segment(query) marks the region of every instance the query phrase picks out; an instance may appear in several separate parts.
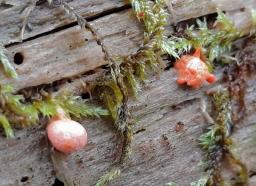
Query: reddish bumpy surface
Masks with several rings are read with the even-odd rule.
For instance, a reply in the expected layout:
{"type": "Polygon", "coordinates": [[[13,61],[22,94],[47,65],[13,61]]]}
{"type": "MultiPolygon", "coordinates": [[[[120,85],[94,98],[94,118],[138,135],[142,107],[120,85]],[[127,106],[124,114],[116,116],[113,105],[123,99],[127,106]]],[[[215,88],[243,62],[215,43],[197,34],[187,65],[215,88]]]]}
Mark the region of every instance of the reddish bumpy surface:
{"type": "Polygon", "coordinates": [[[47,131],[48,137],[54,148],[64,153],[71,153],[79,150],[83,148],[87,143],[87,133],[84,127],[80,124],[79,123],[69,119],[64,118],[66,119],[51,120],[48,125],[47,127],[47,131]]]}
{"type": "Polygon", "coordinates": [[[216,77],[212,74],[209,71],[207,66],[204,61],[200,60],[201,51],[198,47],[193,55],[185,55],[181,57],[178,61],[176,61],[174,66],[178,73],[178,76],[177,83],[181,85],[187,83],[187,85],[191,87],[196,89],[201,87],[204,82],[206,81],[209,83],[213,83],[216,81],[216,77]]]}

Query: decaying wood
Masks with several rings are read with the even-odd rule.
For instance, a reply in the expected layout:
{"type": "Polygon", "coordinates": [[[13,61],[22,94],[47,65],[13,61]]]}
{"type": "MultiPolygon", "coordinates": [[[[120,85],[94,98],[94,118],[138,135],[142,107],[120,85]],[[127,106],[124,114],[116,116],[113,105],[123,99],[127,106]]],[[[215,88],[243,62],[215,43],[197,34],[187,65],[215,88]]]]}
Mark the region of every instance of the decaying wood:
{"type": "MultiPolygon", "coordinates": [[[[136,123],[134,131],[135,138],[132,144],[133,155],[122,171],[121,177],[114,181],[109,185],[163,185],[171,181],[177,183],[181,186],[185,186],[203,176],[203,170],[197,165],[202,158],[202,153],[198,146],[197,140],[207,126],[200,111],[200,98],[204,95],[204,91],[211,88],[207,86],[199,90],[182,89],[175,84],[175,73],[172,69],[160,75],[160,79],[152,78],[140,94],[137,100],[130,100],[129,105],[133,118],[136,123]]],[[[72,90],[79,95],[81,88],[81,81],[90,81],[100,76],[102,70],[96,71],[91,75],[82,75],[86,72],[97,68],[107,63],[102,52],[89,31],[81,31],[77,25],[69,28],[22,43],[9,47],[9,58],[13,59],[15,54],[19,52],[24,56],[23,64],[15,66],[19,75],[18,80],[4,79],[0,83],[12,83],[17,90],[24,88],[52,82],[61,79],[81,75],[81,79],[77,79],[71,83],[63,85],[62,89],[72,90]]],[[[17,139],[6,139],[0,136],[0,180],[1,186],[31,185],[40,186],[53,184],[55,177],[48,147],[45,137],[45,122],[38,126],[28,129],[14,131],[17,139]]],[[[93,185],[119,158],[121,150],[121,141],[110,122],[106,119],[87,119],[82,122],[87,130],[89,137],[89,143],[85,150],[71,155],[66,159],[65,166],[69,168],[61,171],[71,177],[70,181],[78,185],[93,185]]],[[[95,20],[91,22],[104,41],[112,56],[129,54],[135,52],[139,47],[142,40],[143,29],[134,18],[129,10],[121,11],[95,20]]],[[[235,153],[247,166],[251,176],[256,174],[255,157],[256,152],[253,137],[256,133],[255,120],[255,92],[256,86],[254,76],[246,79],[248,87],[245,98],[247,111],[246,116],[238,125],[233,136],[236,145],[234,149],[235,153]]],[[[33,26],[33,31],[25,33],[24,38],[30,38],[57,28],[64,25],[74,22],[58,8],[50,8],[45,5],[38,5],[30,21],[33,26]]],[[[203,1],[197,2],[189,0],[176,0],[171,3],[178,21],[183,20],[215,12],[216,1],[203,1]],[[199,5],[205,8],[197,8],[199,5]]],[[[0,11],[0,26],[1,40],[6,44],[16,41],[21,19],[18,13],[23,3],[0,11]]],[[[126,6],[122,1],[76,1],[69,2],[85,17],[93,17],[109,10],[126,6]]],[[[227,5],[231,17],[243,14],[234,10],[244,8],[244,4],[235,3],[233,7],[227,5]]],[[[248,26],[248,22],[235,19],[245,28],[248,26]]],[[[250,179],[251,186],[255,185],[255,175],[250,179]]],[[[219,1],[229,5],[230,1],[219,1]]],[[[248,3],[255,3],[255,1],[248,1],[248,3]]]]}
{"type": "MultiPolygon", "coordinates": [[[[24,56],[24,62],[20,65],[16,65],[17,72],[20,78],[16,80],[10,79],[6,79],[1,82],[6,83],[12,83],[18,89],[39,85],[45,83],[49,83],[56,80],[81,74],[88,71],[108,63],[105,59],[100,46],[98,45],[89,31],[84,31],[82,32],[78,26],[76,26],[51,35],[51,37],[46,36],[8,48],[10,52],[9,58],[14,60],[14,55],[19,52],[24,56]]],[[[97,30],[99,34],[104,40],[108,48],[111,55],[126,55],[136,51],[139,47],[140,42],[142,39],[142,29],[131,14],[131,11],[126,11],[120,13],[114,14],[95,21],[92,24],[97,30]]]]}
{"type": "Polygon", "coordinates": [[[205,0],[196,0],[198,1],[190,0],[169,0],[167,4],[170,11],[172,10],[175,12],[171,14],[171,20],[173,20],[179,22],[185,20],[198,17],[216,12],[216,8],[217,9],[225,11],[234,11],[236,12],[242,9],[256,7],[255,5],[256,1],[254,0],[242,1],[244,0],[213,0],[209,1],[205,0]]]}
{"type": "MultiPolygon", "coordinates": [[[[119,178],[110,185],[155,185],[162,184],[173,181],[185,186],[189,184],[192,180],[197,180],[203,173],[198,164],[202,157],[202,153],[197,144],[197,140],[207,126],[200,112],[200,98],[204,92],[201,90],[182,90],[176,85],[174,77],[174,70],[163,72],[159,79],[153,78],[140,95],[138,100],[129,102],[129,106],[132,110],[133,118],[136,122],[134,133],[135,133],[135,138],[132,145],[133,153],[130,160],[119,178]],[[181,130],[177,130],[177,125],[184,125],[181,130]]],[[[9,140],[2,137],[0,147],[0,162],[2,162],[0,176],[2,185],[17,185],[19,179],[25,176],[29,178],[28,182],[32,185],[38,185],[51,184],[55,178],[51,175],[52,168],[49,157],[49,151],[45,140],[44,125],[30,129],[16,131],[16,135],[20,140],[9,140]],[[37,163],[30,163],[34,161],[37,163]]],[[[100,176],[111,167],[114,162],[118,161],[120,150],[120,141],[113,128],[110,123],[105,120],[90,120],[88,119],[82,122],[88,131],[89,137],[89,144],[85,150],[68,157],[67,161],[67,165],[75,183],[79,185],[93,185],[100,176]]],[[[256,169],[254,161],[255,149],[253,138],[256,128],[253,124],[255,119],[254,113],[256,108],[254,104],[255,95],[254,91],[256,87],[253,83],[256,78],[248,79],[248,84],[252,85],[248,90],[246,96],[248,116],[240,125],[240,129],[236,129],[234,136],[236,146],[235,151],[247,165],[250,171],[254,172],[256,169]]]]}
{"type": "MultiPolygon", "coordinates": [[[[216,8],[220,8],[221,10],[232,11],[236,11],[248,7],[255,7],[256,0],[247,0],[246,2],[234,0],[231,3],[230,0],[214,0],[210,1],[202,0],[198,1],[188,0],[168,0],[169,9],[173,9],[174,11],[171,18],[171,22],[177,22],[205,15],[216,12],[216,8]]],[[[30,27],[31,28],[24,33],[24,40],[53,30],[69,24],[75,22],[74,18],[70,18],[58,5],[49,7],[46,2],[42,3],[37,6],[32,14],[29,19],[30,27]]],[[[30,0],[24,0],[22,4],[20,1],[13,1],[13,6],[7,6],[2,5],[2,8],[7,7],[0,12],[0,31],[1,35],[0,42],[4,44],[8,44],[21,41],[19,37],[22,24],[23,16],[21,13],[24,9],[30,0]]],[[[97,17],[98,16],[105,13],[111,12],[111,10],[116,10],[128,7],[127,1],[117,0],[92,0],[84,2],[83,0],[74,0],[69,4],[72,6],[83,16],[87,18],[97,17]]]]}
{"type": "MultiPolygon", "coordinates": [[[[45,0],[43,4],[39,3],[34,10],[31,15],[28,22],[29,22],[31,26],[30,31],[28,29],[24,34],[24,39],[26,39],[38,35],[75,22],[75,19],[66,14],[64,10],[57,5],[49,6],[45,0]]],[[[15,42],[20,42],[19,34],[20,30],[21,30],[23,17],[22,12],[31,0],[23,0],[21,4],[19,1],[14,3],[15,5],[11,7],[5,9],[0,12],[0,29],[1,37],[0,42],[5,44],[9,44],[15,42]]],[[[79,0],[75,0],[69,3],[80,13],[85,17],[91,18],[100,14],[104,14],[104,12],[122,7],[125,5],[122,0],[113,0],[109,1],[101,0],[91,0],[87,1],[79,0]]]]}
{"type": "MultiPolygon", "coordinates": [[[[8,48],[9,52],[9,58],[14,59],[15,54],[20,53],[25,57],[21,65],[15,65],[19,76],[17,80],[3,78],[2,83],[12,83],[16,89],[20,89],[47,83],[81,74],[108,63],[105,58],[100,46],[96,42],[89,31],[81,31],[78,25],[53,34],[52,33],[50,38],[48,35],[17,45],[8,48]]],[[[96,28],[98,33],[103,39],[106,46],[112,56],[128,55],[138,50],[143,36],[143,29],[135,19],[130,10],[126,10],[119,13],[112,14],[108,16],[101,18],[91,22],[92,26],[96,28]]],[[[251,25],[249,21],[242,21],[239,19],[234,19],[234,22],[239,24],[239,28],[247,28],[251,25]]],[[[233,13],[230,17],[237,17],[237,14],[233,13]]],[[[248,16],[243,16],[244,20],[248,20],[248,16]]]]}

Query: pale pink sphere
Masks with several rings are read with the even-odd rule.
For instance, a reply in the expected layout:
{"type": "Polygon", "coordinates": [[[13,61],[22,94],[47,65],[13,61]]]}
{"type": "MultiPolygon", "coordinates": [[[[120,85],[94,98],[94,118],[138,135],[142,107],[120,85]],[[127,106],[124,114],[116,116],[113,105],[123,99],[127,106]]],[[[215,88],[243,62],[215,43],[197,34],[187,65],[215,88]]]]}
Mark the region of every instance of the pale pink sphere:
{"type": "Polygon", "coordinates": [[[71,153],[80,150],[86,146],[87,142],[87,133],[84,127],[79,123],[75,121],[68,119],[64,118],[66,119],[61,119],[50,121],[47,127],[47,131],[48,137],[53,147],[62,152],[68,154],[66,153],[71,153]]]}

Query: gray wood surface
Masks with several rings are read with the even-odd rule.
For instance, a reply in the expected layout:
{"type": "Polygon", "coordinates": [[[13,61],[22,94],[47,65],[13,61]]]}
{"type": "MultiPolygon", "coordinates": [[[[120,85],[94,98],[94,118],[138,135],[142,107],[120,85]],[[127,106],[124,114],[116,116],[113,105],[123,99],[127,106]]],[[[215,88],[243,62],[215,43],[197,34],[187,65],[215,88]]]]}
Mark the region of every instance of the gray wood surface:
{"type": "MultiPolygon", "coordinates": [[[[163,185],[170,181],[174,181],[184,186],[197,179],[203,174],[198,164],[202,157],[202,153],[197,144],[197,140],[207,126],[200,111],[200,99],[209,87],[196,91],[194,90],[183,90],[178,87],[175,82],[175,74],[173,70],[164,72],[160,77],[160,80],[154,77],[141,93],[137,101],[130,101],[129,105],[132,112],[133,118],[136,122],[135,129],[135,137],[132,144],[133,153],[130,160],[123,170],[121,177],[109,185],[163,185]],[[184,124],[184,128],[180,131],[176,131],[175,128],[180,121],[184,124]]],[[[53,182],[54,178],[52,174],[53,168],[49,156],[49,150],[45,138],[45,124],[29,129],[15,131],[17,140],[7,140],[1,136],[0,149],[0,155],[1,169],[0,176],[2,185],[17,185],[22,177],[28,176],[27,185],[49,185],[53,182]]],[[[82,151],[68,156],[66,162],[68,169],[63,170],[64,174],[71,174],[75,184],[80,185],[93,185],[100,176],[111,167],[112,164],[118,160],[120,153],[120,145],[121,141],[110,123],[105,120],[93,120],[87,119],[82,122],[88,132],[89,138],[89,145],[82,151]]],[[[256,169],[255,162],[256,145],[253,137],[256,131],[255,120],[255,78],[250,78],[247,81],[250,86],[246,92],[247,117],[240,123],[234,134],[236,155],[241,158],[244,163],[246,163],[250,172],[254,173],[256,169]]]]}
{"type": "MultiPolygon", "coordinates": [[[[132,145],[133,155],[122,171],[121,177],[113,181],[110,185],[163,185],[171,181],[176,182],[181,186],[185,186],[201,177],[203,173],[198,164],[202,157],[202,153],[197,144],[197,140],[207,126],[200,111],[200,99],[204,96],[204,92],[212,87],[206,86],[199,90],[182,89],[175,84],[175,71],[171,69],[161,74],[160,78],[152,77],[142,91],[137,100],[130,100],[129,105],[133,118],[136,122],[134,131],[135,135],[132,145]],[[179,122],[184,124],[183,129],[179,131],[175,130],[179,122]]],[[[15,65],[19,76],[18,80],[2,79],[1,83],[12,83],[17,90],[24,88],[43,84],[70,77],[78,77],[72,83],[64,84],[61,88],[71,90],[78,94],[81,90],[81,84],[80,75],[83,81],[91,80],[100,75],[100,66],[107,64],[101,49],[97,44],[89,31],[81,31],[78,26],[70,26],[52,33],[47,32],[74,22],[74,20],[63,14],[59,8],[50,8],[44,4],[38,6],[30,19],[34,30],[25,33],[25,37],[32,40],[8,47],[8,56],[12,60],[17,52],[21,52],[25,59],[21,65],[15,65]],[[81,75],[95,69],[95,74],[89,75],[81,75]]],[[[43,120],[41,125],[21,130],[15,130],[16,139],[6,139],[0,136],[0,186],[30,185],[35,186],[53,185],[55,177],[50,157],[50,151],[45,136],[45,123],[43,120]],[[27,181],[21,182],[27,177],[27,181]]],[[[64,174],[69,175],[74,183],[79,186],[92,185],[119,159],[121,148],[121,141],[110,122],[106,119],[87,119],[81,122],[87,130],[90,142],[84,150],[66,157],[65,169],[61,170],[64,174]]],[[[142,40],[143,29],[131,14],[131,10],[123,10],[94,20],[91,22],[103,40],[112,56],[131,54],[138,49],[142,40]]],[[[245,77],[246,83],[246,114],[244,119],[238,123],[233,136],[235,142],[234,149],[235,154],[246,164],[251,175],[250,181],[252,186],[256,185],[255,176],[256,168],[255,164],[256,142],[253,138],[256,134],[255,119],[255,76],[245,77]]],[[[16,41],[21,22],[20,11],[22,4],[17,0],[18,5],[7,9],[0,9],[0,41],[9,44],[16,41]]],[[[172,8],[178,21],[200,16],[215,12],[216,1],[203,1],[197,2],[189,0],[172,1],[172,8]],[[200,10],[197,5],[204,6],[200,10]]],[[[81,1],[77,0],[70,2],[84,17],[100,16],[104,12],[126,6],[122,1],[81,1]]],[[[236,11],[245,4],[235,3],[231,8],[229,13],[236,23],[245,29],[250,23],[234,18],[244,13],[236,11]]],[[[251,53],[256,49],[255,43],[250,49],[251,53]]],[[[256,52],[251,58],[256,60],[256,52]]],[[[217,72],[221,77],[222,71],[217,72]]],[[[242,19],[247,20],[248,16],[242,19]]]]}
{"type": "MultiPolygon", "coordinates": [[[[82,31],[78,26],[74,26],[49,35],[46,35],[30,41],[8,47],[8,56],[12,63],[15,65],[19,78],[15,80],[2,77],[0,81],[1,83],[12,83],[17,90],[23,88],[45,84],[58,80],[79,75],[108,63],[105,59],[100,47],[96,42],[92,35],[88,30],[82,31]],[[20,53],[24,59],[22,64],[18,65],[14,64],[14,56],[18,53],[20,53]]],[[[102,37],[104,42],[112,57],[123,55],[128,55],[138,50],[139,47],[142,41],[143,33],[143,28],[136,20],[130,10],[125,10],[95,20],[91,22],[92,26],[97,30],[99,36],[102,37]]],[[[250,22],[246,13],[246,12],[231,13],[230,17],[234,19],[234,22],[246,31],[250,26],[250,22]],[[243,16],[243,20],[234,18],[243,16]]]]}
{"type": "MultiPolygon", "coordinates": [[[[49,6],[46,1],[42,1],[45,3],[40,3],[35,9],[32,13],[29,18],[29,22],[31,26],[31,31],[27,30],[24,35],[24,39],[26,39],[55,29],[75,22],[74,17],[71,17],[65,13],[62,8],[56,5],[49,6]]],[[[10,7],[3,10],[0,9],[0,29],[1,37],[0,42],[7,44],[20,41],[19,34],[22,25],[22,21],[24,18],[24,14],[23,10],[28,4],[32,0],[23,0],[22,2],[18,0],[19,1],[14,1],[16,5],[10,7]]],[[[111,10],[117,9],[124,6],[126,4],[121,0],[107,0],[109,1],[101,0],[86,0],[88,1],[80,0],[74,0],[72,1],[67,1],[79,13],[87,18],[92,18],[101,14],[105,14],[107,12],[111,10]]]]}
{"type": "MultiPolygon", "coordinates": [[[[255,0],[248,0],[244,2],[241,0],[234,0],[230,1],[224,0],[214,0],[210,1],[204,0],[168,0],[167,2],[169,11],[174,10],[171,14],[171,22],[177,22],[216,12],[216,7],[222,10],[235,11],[247,7],[255,7],[255,0]]],[[[66,14],[65,13],[62,8],[56,5],[49,6],[45,1],[41,1],[44,3],[38,3],[35,9],[30,16],[28,21],[30,29],[25,30],[24,39],[28,39],[37,36],[44,35],[51,31],[59,31],[55,29],[63,27],[72,27],[70,24],[75,23],[75,19],[66,14]]],[[[10,44],[20,41],[19,34],[25,14],[24,9],[31,0],[25,0],[21,1],[17,0],[6,0],[12,4],[8,6],[0,5],[0,31],[1,35],[0,42],[4,44],[10,44]]],[[[77,0],[67,1],[78,13],[89,19],[94,19],[101,16],[106,15],[118,10],[128,8],[128,1],[118,0],[89,0],[85,1],[81,0],[77,0]]]]}

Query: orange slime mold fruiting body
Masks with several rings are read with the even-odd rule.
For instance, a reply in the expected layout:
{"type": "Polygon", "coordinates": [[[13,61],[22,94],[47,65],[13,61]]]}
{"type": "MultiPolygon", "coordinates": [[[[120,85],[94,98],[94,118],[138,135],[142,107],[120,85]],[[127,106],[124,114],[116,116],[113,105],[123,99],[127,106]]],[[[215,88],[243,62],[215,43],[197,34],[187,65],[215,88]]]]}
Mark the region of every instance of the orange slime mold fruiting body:
{"type": "Polygon", "coordinates": [[[196,89],[201,87],[204,82],[206,81],[209,83],[213,83],[217,80],[213,73],[212,75],[209,71],[207,66],[204,61],[200,60],[201,51],[198,47],[193,55],[186,55],[182,56],[179,60],[175,62],[174,67],[177,71],[178,72],[178,76],[177,83],[181,85],[186,83],[189,86],[196,89]]]}
{"type": "Polygon", "coordinates": [[[82,149],[86,146],[87,142],[87,133],[85,129],[81,124],[66,117],[65,116],[63,110],[59,109],[61,110],[58,110],[58,114],[50,119],[48,124],[47,127],[47,132],[48,138],[54,148],[66,154],[81,150],[82,149]]]}

